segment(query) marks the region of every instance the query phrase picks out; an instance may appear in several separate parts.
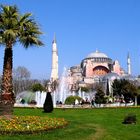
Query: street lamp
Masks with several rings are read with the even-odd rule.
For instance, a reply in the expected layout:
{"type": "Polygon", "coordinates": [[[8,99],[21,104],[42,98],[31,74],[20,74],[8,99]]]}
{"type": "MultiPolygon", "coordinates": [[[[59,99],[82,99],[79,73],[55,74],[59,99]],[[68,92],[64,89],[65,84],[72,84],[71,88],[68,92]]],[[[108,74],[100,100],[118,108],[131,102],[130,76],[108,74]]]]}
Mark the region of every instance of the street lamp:
{"type": "Polygon", "coordinates": [[[48,82],[46,90],[48,90],[46,91],[51,93],[52,91],[52,89],[51,84],[52,86],[51,82],[48,82]]]}

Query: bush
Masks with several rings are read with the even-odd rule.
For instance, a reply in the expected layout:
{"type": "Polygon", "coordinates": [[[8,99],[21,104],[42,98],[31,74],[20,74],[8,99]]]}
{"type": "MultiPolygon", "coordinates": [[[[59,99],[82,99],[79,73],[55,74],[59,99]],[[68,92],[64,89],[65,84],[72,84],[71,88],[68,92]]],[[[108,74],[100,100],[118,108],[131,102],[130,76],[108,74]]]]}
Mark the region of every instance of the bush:
{"type": "Polygon", "coordinates": [[[47,92],[46,99],[45,100],[44,107],[43,105],[44,112],[49,113],[51,113],[53,110],[53,103],[52,99],[51,92],[47,92]]]}
{"type": "Polygon", "coordinates": [[[90,90],[90,88],[88,87],[81,87],[81,91],[84,92],[88,93],[90,90]]]}
{"type": "Polygon", "coordinates": [[[39,83],[34,84],[31,88],[31,89],[33,92],[40,91],[40,92],[45,91],[45,87],[44,87],[39,83]]]}
{"type": "Polygon", "coordinates": [[[127,114],[129,115],[125,116],[123,123],[126,124],[136,124],[136,115],[134,114],[127,114]]]}
{"type": "Polygon", "coordinates": [[[65,103],[66,104],[70,105],[74,104],[76,99],[80,102],[82,99],[81,97],[77,96],[70,96],[66,98],[65,103]]]}
{"type": "Polygon", "coordinates": [[[107,102],[104,91],[103,90],[99,88],[98,90],[97,88],[97,92],[95,96],[95,103],[98,104],[106,104],[107,102]]]}

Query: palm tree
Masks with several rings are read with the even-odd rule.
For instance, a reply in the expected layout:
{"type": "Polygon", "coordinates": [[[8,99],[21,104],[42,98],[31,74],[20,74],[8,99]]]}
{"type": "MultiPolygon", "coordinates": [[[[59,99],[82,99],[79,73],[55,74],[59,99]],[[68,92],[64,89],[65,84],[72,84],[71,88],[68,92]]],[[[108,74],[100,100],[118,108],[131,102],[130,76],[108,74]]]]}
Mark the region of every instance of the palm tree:
{"type": "Polygon", "coordinates": [[[37,24],[31,16],[33,16],[29,13],[27,13],[23,15],[20,14],[18,8],[15,6],[3,6],[2,4],[0,11],[0,44],[5,46],[5,50],[3,68],[2,83],[1,87],[0,102],[0,115],[5,115],[5,114],[9,115],[12,114],[12,111],[14,103],[15,102],[13,90],[12,75],[12,69],[13,65],[12,62],[13,62],[12,58],[13,54],[13,49],[12,51],[13,46],[16,42],[20,42],[25,48],[27,48],[33,45],[40,46],[44,44],[39,40],[39,35],[43,33],[41,33],[37,24]]]}

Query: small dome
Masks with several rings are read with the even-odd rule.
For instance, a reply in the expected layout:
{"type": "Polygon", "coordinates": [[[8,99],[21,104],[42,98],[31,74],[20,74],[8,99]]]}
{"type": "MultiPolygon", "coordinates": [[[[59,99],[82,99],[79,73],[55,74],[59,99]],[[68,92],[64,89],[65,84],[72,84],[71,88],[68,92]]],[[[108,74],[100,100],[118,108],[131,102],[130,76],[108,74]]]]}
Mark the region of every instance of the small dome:
{"type": "Polygon", "coordinates": [[[97,50],[96,51],[96,52],[91,53],[86,57],[89,58],[108,58],[108,56],[106,54],[102,53],[97,50]]]}
{"type": "Polygon", "coordinates": [[[107,79],[112,81],[116,79],[120,79],[119,75],[116,73],[110,73],[106,74],[103,78],[103,80],[107,80],[107,79]]]}

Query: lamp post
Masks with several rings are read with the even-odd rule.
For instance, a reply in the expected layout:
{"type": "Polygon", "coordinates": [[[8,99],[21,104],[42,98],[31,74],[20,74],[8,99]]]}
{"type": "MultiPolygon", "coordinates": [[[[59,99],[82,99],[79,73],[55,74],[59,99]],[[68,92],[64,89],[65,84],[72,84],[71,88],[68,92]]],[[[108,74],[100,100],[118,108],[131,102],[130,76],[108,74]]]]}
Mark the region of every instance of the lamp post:
{"type": "Polygon", "coordinates": [[[51,82],[48,82],[46,90],[48,90],[46,91],[51,93],[52,91],[52,86],[51,82]]]}

